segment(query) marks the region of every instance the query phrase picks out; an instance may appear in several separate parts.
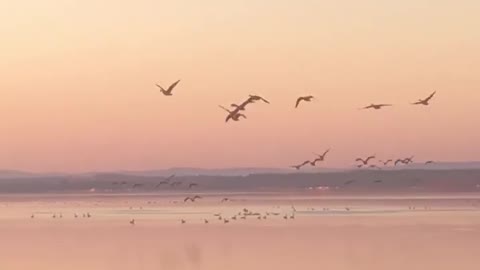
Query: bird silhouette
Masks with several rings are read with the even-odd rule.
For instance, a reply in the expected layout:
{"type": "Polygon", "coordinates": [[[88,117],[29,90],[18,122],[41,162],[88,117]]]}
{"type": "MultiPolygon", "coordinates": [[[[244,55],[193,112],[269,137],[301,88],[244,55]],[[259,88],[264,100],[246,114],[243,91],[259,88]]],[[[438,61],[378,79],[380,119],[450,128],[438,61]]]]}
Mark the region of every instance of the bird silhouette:
{"type": "Polygon", "coordinates": [[[413,162],[413,160],[414,156],[410,156],[412,157],[405,158],[404,161],[406,164],[414,163],[413,162]]]}
{"type": "Polygon", "coordinates": [[[330,149],[329,149],[325,151],[322,155],[314,153],[314,154],[318,156],[317,158],[310,162],[312,166],[315,166],[317,162],[319,162],[324,161],[326,156],[330,151],[330,149]]]}
{"type": "Polygon", "coordinates": [[[270,104],[270,102],[262,97],[257,95],[249,95],[250,98],[248,98],[252,101],[263,101],[265,103],[270,104]]]}
{"type": "Polygon", "coordinates": [[[190,183],[188,187],[190,189],[194,187],[197,187],[199,185],[195,183],[190,183]]]}
{"type": "Polygon", "coordinates": [[[405,160],[403,159],[397,159],[394,164],[396,166],[401,163],[406,164],[407,164],[405,160]]]}
{"type": "MultiPolygon", "coordinates": [[[[243,102],[239,105],[235,104],[231,104],[231,106],[235,108],[233,111],[226,110],[229,111],[229,115],[226,117],[225,122],[227,122],[231,119],[235,121],[239,121],[234,119],[239,112],[245,110],[247,105],[250,104],[255,103],[256,98],[249,97],[248,99],[243,102]]],[[[245,118],[246,118],[244,114],[243,116],[245,118]]]]}
{"type": "Polygon", "coordinates": [[[376,157],[377,156],[373,155],[366,158],[367,159],[358,158],[354,161],[361,162],[364,164],[362,165],[368,165],[368,164],[371,159],[375,159],[376,157]]]}
{"type": "Polygon", "coordinates": [[[229,115],[227,117],[226,122],[228,122],[231,118],[234,121],[238,121],[242,118],[247,119],[246,115],[239,112],[235,113],[234,113],[236,109],[232,111],[231,111],[224,107],[220,105],[218,106],[229,113],[229,115]]]}
{"type": "Polygon", "coordinates": [[[133,220],[129,220],[131,221],[129,222],[131,225],[135,225],[135,219],[131,219],[133,220]]]}
{"type": "Polygon", "coordinates": [[[380,160],[381,164],[382,162],[384,166],[387,166],[390,162],[394,162],[392,161],[394,160],[390,159],[385,161],[380,160]]]}
{"type": "Polygon", "coordinates": [[[204,219],[204,223],[207,224],[210,222],[206,219],[204,219]]]}
{"type": "Polygon", "coordinates": [[[190,200],[192,202],[194,202],[198,199],[202,199],[202,197],[197,195],[193,196],[195,197],[186,197],[184,200],[184,202],[186,202],[190,200]]]}
{"type": "Polygon", "coordinates": [[[299,169],[308,164],[311,164],[311,161],[307,160],[308,161],[305,161],[302,163],[298,165],[294,165],[290,167],[293,168],[295,168],[297,170],[301,170],[299,169]]]}
{"type": "Polygon", "coordinates": [[[139,183],[135,184],[132,186],[132,189],[138,188],[143,186],[143,184],[137,184],[139,183]]]}
{"type": "Polygon", "coordinates": [[[429,160],[431,161],[427,161],[426,160],[425,165],[433,164],[435,162],[433,161],[429,160]]]}
{"type": "Polygon", "coordinates": [[[228,198],[223,198],[221,201],[221,203],[227,202],[231,200],[228,198]]]}
{"type": "Polygon", "coordinates": [[[371,104],[367,106],[362,108],[363,109],[371,109],[378,110],[384,107],[390,106],[394,106],[391,104],[371,104]]]}
{"type": "MultiPolygon", "coordinates": [[[[158,183],[158,184],[154,187],[157,188],[163,185],[168,185],[171,179],[172,180],[175,176],[175,174],[173,174],[169,176],[163,180],[158,183]]],[[[175,185],[177,185],[176,183],[175,185]]]]}
{"type": "Polygon", "coordinates": [[[412,103],[412,105],[422,105],[427,106],[429,105],[429,101],[435,96],[436,92],[435,90],[431,95],[424,99],[420,99],[416,102],[412,103]]]}
{"type": "Polygon", "coordinates": [[[187,222],[183,219],[181,219],[181,224],[185,224],[187,222]]]}
{"type": "Polygon", "coordinates": [[[173,90],[180,81],[181,80],[178,80],[168,87],[168,89],[166,90],[161,86],[158,84],[155,85],[158,87],[159,87],[161,92],[166,96],[172,96],[172,92],[173,90]]]}
{"type": "Polygon", "coordinates": [[[299,105],[302,101],[307,102],[311,102],[314,98],[314,96],[310,96],[312,95],[308,96],[304,96],[297,98],[295,106],[295,108],[298,108],[299,105]]]}

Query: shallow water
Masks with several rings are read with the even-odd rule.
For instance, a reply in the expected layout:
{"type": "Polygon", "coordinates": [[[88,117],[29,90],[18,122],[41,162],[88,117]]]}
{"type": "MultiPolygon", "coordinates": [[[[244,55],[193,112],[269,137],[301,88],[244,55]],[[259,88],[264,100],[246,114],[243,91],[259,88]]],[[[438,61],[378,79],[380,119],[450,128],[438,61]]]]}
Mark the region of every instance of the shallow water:
{"type": "Polygon", "coordinates": [[[377,197],[319,197],[294,194],[244,194],[233,196],[234,202],[219,203],[223,195],[209,195],[195,203],[183,203],[180,196],[137,195],[133,196],[83,196],[79,195],[59,196],[9,196],[0,198],[0,269],[208,269],[423,269],[478,269],[480,244],[480,195],[468,195],[377,197]],[[244,208],[261,213],[266,219],[250,216],[245,219],[231,220],[244,208]],[[213,214],[220,214],[231,221],[227,225],[213,214]],[[82,218],[83,213],[90,213],[92,218],[82,218]],[[136,225],[128,224],[131,219],[135,219],[136,225]],[[180,219],[185,219],[186,224],[181,224],[180,219]],[[204,224],[204,219],[208,219],[209,224],[204,224]]]}

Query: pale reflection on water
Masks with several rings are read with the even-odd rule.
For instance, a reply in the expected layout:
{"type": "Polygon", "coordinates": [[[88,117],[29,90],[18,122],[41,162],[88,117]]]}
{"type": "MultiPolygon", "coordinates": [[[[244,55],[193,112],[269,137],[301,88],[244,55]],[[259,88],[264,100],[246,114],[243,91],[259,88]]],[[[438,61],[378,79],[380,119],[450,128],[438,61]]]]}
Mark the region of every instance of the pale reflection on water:
{"type": "Polygon", "coordinates": [[[233,196],[237,201],[220,204],[221,196],[210,195],[195,203],[183,203],[182,197],[164,197],[156,195],[138,196],[37,196],[29,195],[7,196],[0,198],[0,269],[222,269],[449,269],[478,269],[480,244],[480,196],[475,195],[452,196],[384,197],[322,197],[287,194],[267,195],[242,195],[233,196]],[[245,207],[250,213],[259,213],[261,217],[251,215],[244,219],[239,218],[245,207]],[[216,214],[230,221],[227,225],[216,214]],[[128,222],[135,218],[135,226],[128,222]],[[88,212],[92,217],[83,217],[88,212]]]}

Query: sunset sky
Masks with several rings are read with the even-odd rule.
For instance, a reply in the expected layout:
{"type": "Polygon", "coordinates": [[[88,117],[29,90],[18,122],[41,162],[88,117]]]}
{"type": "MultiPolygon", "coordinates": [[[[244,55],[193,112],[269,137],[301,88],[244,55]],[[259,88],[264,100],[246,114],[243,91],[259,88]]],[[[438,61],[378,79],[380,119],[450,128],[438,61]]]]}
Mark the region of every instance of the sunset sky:
{"type": "Polygon", "coordinates": [[[480,1],[375,0],[326,1],[248,0],[244,1],[142,0],[135,1],[109,0],[21,0],[17,1],[0,1],[0,169],[77,172],[82,171],[159,169],[173,167],[221,168],[226,167],[285,167],[312,157],[312,153],[332,148],[331,155],[323,167],[352,167],[355,157],[376,154],[380,159],[415,155],[418,160],[459,161],[480,160],[480,1]],[[261,95],[271,101],[270,105],[258,103],[248,108],[246,121],[224,124],[225,114],[218,106],[242,101],[252,93],[261,95]],[[154,83],[166,86],[181,78],[173,97],[164,97],[154,83]],[[392,103],[396,106],[378,111],[361,111],[357,109],[371,103],[392,103]],[[428,108],[408,104],[426,96],[435,90],[437,94],[428,108]],[[312,94],[318,98],[294,110],[297,96],[312,94]]]}

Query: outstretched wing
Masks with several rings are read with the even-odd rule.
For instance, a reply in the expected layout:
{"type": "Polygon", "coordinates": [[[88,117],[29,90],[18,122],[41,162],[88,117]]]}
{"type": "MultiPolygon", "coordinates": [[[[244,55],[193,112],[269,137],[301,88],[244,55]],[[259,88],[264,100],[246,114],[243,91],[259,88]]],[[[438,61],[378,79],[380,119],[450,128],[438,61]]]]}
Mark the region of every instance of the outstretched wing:
{"type": "Polygon", "coordinates": [[[175,82],[168,88],[167,92],[171,93],[176,86],[176,85],[181,81],[179,80],[175,82]]]}
{"type": "Polygon", "coordinates": [[[270,104],[270,102],[264,98],[262,97],[259,98],[264,102],[268,104],[270,104]]]}
{"type": "Polygon", "coordinates": [[[297,108],[302,100],[304,100],[304,98],[303,97],[299,97],[296,102],[295,108],[297,108]]]}
{"type": "Polygon", "coordinates": [[[155,85],[159,88],[160,88],[161,91],[165,91],[165,89],[161,86],[158,84],[155,85]]]}
{"type": "Polygon", "coordinates": [[[223,106],[219,105],[220,108],[230,113],[232,112],[223,106]]]}
{"type": "Polygon", "coordinates": [[[431,99],[433,98],[436,93],[436,91],[434,91],[430,96],[425,99],[426,103],[427,102],[431,99]]]}

